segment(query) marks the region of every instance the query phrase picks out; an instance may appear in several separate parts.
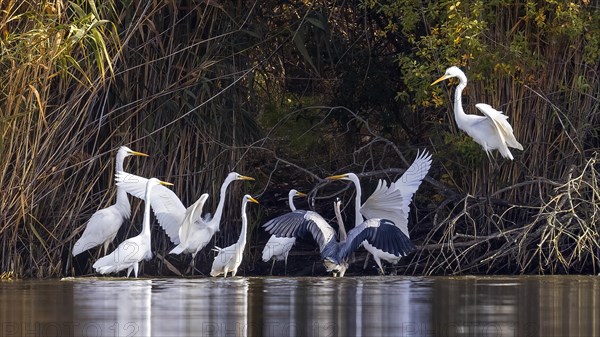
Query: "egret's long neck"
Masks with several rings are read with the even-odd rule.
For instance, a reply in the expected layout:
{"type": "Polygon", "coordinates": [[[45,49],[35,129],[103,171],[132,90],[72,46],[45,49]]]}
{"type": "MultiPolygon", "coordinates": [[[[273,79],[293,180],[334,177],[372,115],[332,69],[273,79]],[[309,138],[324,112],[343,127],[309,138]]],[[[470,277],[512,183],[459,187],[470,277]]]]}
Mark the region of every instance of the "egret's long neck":
{"type": "Polygon", "coordinates": [[[339,241],[341,242],[345,241],[347,239],[347,235],[344,224],[342,216],[341,217],[340,203],[335,203],[334,208],[335,213],[338,224],[339,229],[338,227],[339,241]]]}
{"type": "Polygon", "coordinates": [[[144,209],[142,235],[148,238],[149,240],[150,236],[150,200],[152,185],[147,185],[145,195],[144,209]]]}
{"type": "Polygon", "coordinates": [[[454,113],[456,122],[458,127],[462,129],[466,121],[467,116],[464,111],[462,105],[462,93],[463,89],[467,86],[467,79],[464,75],[462,76],[458,76],[459,80],[460,81],[455,90],[454,109],[454,113]]]}
{"type": "MultiPolygon", "coordinates": [[[[126,219],[130,218],[131,212],[131,207],[127,196],[127,192],[121,187],[117,186],[117,192],[115,205],[123,216],[126,219]]],[[[125,154],[119,151],[116,157],[116,169],[115,173],[117,172],[124,171],[124,164],[125,154]]]]}
{"type": "Polygon", "coordinates": [[[359,178],[355,176],[351,179],[354,184],[356,188],[355,205],[355,226],[357,226],[361,224],[364,220],[364,219],[361,212],[360,213],[361,203],[361,198],[362,192],[360,184],[359,178]]]}
{"type": "Polygon", "coordinates": [[[242,203],[241,217],[242,221],[242,227],[239,239],[238,240],[238,244],[241,245],[245,245],[246,243],[247,229],[247,219],[246,212],[247,200],[244,199],[242,203]]]}
{"type": "Polygon", "coordinates": [[[221,218],[224,207],[225,201],[226,192],[229,185],[234,179],[230,179],[229,176],[223,183],[220,189],[220,199],[215,212],[214,216],[212,220],[213,224],[216,224],[217,228],[220,223],[221,218]]]}
{"type": "Polygon", "coordinates": [[[294,199],[294,194],[289,194],[288,199],[289,206],[291,210],[291,211],[295,211],[296,209],[296,207],[295,207],[293,199],[294,199]]]}

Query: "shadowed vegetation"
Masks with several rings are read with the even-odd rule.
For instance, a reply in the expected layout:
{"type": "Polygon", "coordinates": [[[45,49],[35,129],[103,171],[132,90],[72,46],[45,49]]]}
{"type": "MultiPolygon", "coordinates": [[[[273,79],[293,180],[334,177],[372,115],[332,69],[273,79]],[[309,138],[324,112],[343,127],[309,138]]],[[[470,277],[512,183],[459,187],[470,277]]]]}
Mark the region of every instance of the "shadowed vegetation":
{"type": "MultiPolygon", "coordinates": [[[[321,177],[349,170],[361,174],[368,194],[379,178],[396,178],[422,148],[433,152],[433,168],[416,196],[409,223],[412,238],[422,249],[400,262],[399,272],[422,274],[497,273],[598,273],[599,257],[597,156],[600,95],[600,10],[594,2],[540,1],[333,1],[325,3],[308,1],[183,1],[171,2],[75,0],[9,1],[0,4],[0,186],[0,271],[26,277],[51,277],[92,273],[91,265],[100,253],[95,249],[74,259],[70,250],[92,212],[114,202],[114,156],[120,144],[152,155],[148,158],[127,158],[126,171],[171,182],[175,193],[189,206],[205,191],[211,195],[204,210],[215,210],[220,183],[231,170],[257,178],[255,183],[232,183],[221,228],[210,245],[228,246],[239,238],[241,196],[249,192],[264,205],[249,210],[249,242],[239,275],[267,273],[271,264],[259,261],[262,248],[268,237],[258,224],[288,210],[284,200],[290,187],[316,195],[315,205],[299,203],[299,208],[313,207],[331,219],[334,193],[342,194],[347,215],[352,214],[352,189],[342,184],[323,184],[321,177]],[[497,168],[489,164],[483,150],[455,126],[452,110],[452,93],[456,82],[429,86],[450,64],[462,67],[470,81],[462,97],[466,113],[475,113],[474,103],[485,102],[505,112],[524,151],[515,151],[512,163],[496,155],[497,168]]],[[[186,269],[190,256],[166,256],[171,247],[161,228],[153,226],[154,259],[142,265],[149,275],[174,275],[186,269]]],[[[124,224],[114,244],[137,234],[141,228],[141,203],[135,200],[131,223],[124,224]]],[[[207,246],[197,258],[197,271],[207,275],[214,255],[207,246]]],[[[291,273],[313,273],[304,257],[290,256],[291,273]]],[[[320,264],[311,246],[299,244],[298,250],[320,264]]]]}

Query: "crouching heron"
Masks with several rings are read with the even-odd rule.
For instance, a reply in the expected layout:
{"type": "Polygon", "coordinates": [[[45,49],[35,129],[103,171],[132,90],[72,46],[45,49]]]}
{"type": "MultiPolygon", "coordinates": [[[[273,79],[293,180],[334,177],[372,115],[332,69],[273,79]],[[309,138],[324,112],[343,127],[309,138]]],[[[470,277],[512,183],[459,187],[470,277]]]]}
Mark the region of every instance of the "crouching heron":
{"type": "MultiPolygon", "coordinates": [[[[301,238],[310,236],[318,243],[320,250],[320,254],[327,272],[332,272],[334,276],[343,277],[348,267],[348,257],[365,241],[374,247],[399,258],[413,252],[416,248],[407,236],[392,222],[388,220],[375,218],[366,220],[345,234],[342,221],[338,215],[340,234],[338,239],[335,231],[322,216],[313,211],[301,211],[297,210],[272,219],[263,225],[266,231],[279,237],[292,237],[301,238]]],[[[335,213],[339,213],[339,201],[333,205],[338,209],[335,213]]]]}

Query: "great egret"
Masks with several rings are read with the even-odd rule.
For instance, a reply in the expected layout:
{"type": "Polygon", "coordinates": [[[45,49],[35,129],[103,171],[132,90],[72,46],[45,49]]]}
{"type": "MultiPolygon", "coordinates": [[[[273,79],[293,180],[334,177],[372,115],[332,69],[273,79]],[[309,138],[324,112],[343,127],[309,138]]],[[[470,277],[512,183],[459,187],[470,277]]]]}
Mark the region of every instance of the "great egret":
{"type": "Polygon", "coordinates": [[[214,233],[218,231],[224,206],[226,191],[231,182],[238,180],[254,180],[254,178],[241,175],[235,172],[230,172],[226,178],[220,188],[220,199],[213,217],[208,216],[202,217],[195,215],[199,206],[197,202],[191,206],[193,210],[188,212],[190,216],[186,216],[179,230],[180,244],[170,251],[170,254],[188,253],[192,254],[192,265],[198,251],[205,247],[213,237],[214,233]]]}
{"type": "MultiPolygon", "coordinates": [[[[343,276],[348,266],[348,258],[363,242],[367,242],[377,249],[400,258],[414,251],[416,247],[404,233],[389,220],[381,219],[368,219],[348,232],[346,237],[342,221],[338,220],[340,228],[340,241],[337,241],[335,231],[320,214],[312,211],[301,211],[297,210],[277,217],[262,225],[270,234],[279,236],[292,237],[304,237],[310,235],[319,245],[321,257],[327,271],[332,272],[334,276],[343,276]]],[[[333,206],[339,207],[339,204],[333,206]]]]}
{"type": "MultiPolygon", "coordinates": [[[[152,258],[150,224],[150,213],[151,191],[153,187],[159,185],[172,186],[172,184],[167,182],[161,181],[155,178],[147,179],[146,184],[144,214],[143,218],[142,231],[139,235],[128,239],[124,241],[111,253],[99,259],[93,264],[93,268],[99,273],[104,274],[116,272],[126,269],[128,278],[132,270],[137,279],[139,262],[143,260],[148,260],[152,258]]],[[[122,181],[117,180],[117,185],[122,184],[122,181]]]]}
{"type": "MultiPolygon", "coordinates": [[[[283,260],[285,265],[285,272],[287,272],[287,262],[288,254],[295,243],[297,238],[279,237],[272,235],[264,247],[262,254],[262,259],[265,263],[272,259],[271,275],[272,273],[275,262],[283,260]]],[[[291,212],[296,210],[293,199],[297,196],[300,197],[306,197],[307,195],[294,189],[291,189],[288,194],[288,201],[291,212]]]]}
{"type": "MultiPolygon", "coordinates": [[[[131,213],[131,209],[127,194],[121,187],[117,186],[117,194],[115,204],[97,211],[91,216],[81,237],[76,242],[73,247],[72,253],[74,257],[83,252],[102,244],[104,253],[106,255],[109,244],[113,241],[119,229],[125,220],[130,218],[131,213]]],[[[147,154],[135,151],[125,146],[121,146],[118,150],[116,156],[116,172],[123,171],[124,159],[129,156],[148,156],[147,154]]]]}
{"type": "Polygon", "coordinates": [[[243,258],[243,252],[246,244],[247,228],[247,224],[246,207],[248,202],[259,203],[258,201],[249,195],[245,195],[242,200],[241,212],[242,228],[238,242],[225,248],[214,247],[214,250],[218,252],[214,259],[211,270],[210,275],[214,277],[223,274],[225,278],[230,270],[234,277],[235,276],[243,258]]]}
{"type": "Polygon", "coordinates": [[[446,70],[444,75],[439,78],[430,85],[432,85],[453,77],[457,77],[460,81],[455,90],[454,109],[455,119],[458,127],[472,137],[475,142],[482,146],[489,159],[492,150],[497,149],[503,157],[513,160],[514,158],[508,147],[524,150],[522,146],[515,138],[512,127],[508,122],[508,117],[500,111],[493,109],[490,105],[481,103],[475,105],[485,116],[466,114],[463,109],[461,101],[462,92],[467,84],[467,77],[458,67],[452,66],[446,70]]]}
{"type": "MultiPolygon", "coordinates": [[[[342,215],[341,214],[341,202],[340,198],[336,198],[336,200],[334,203],[334,211],[338,225],[338,242],[345,242],[347,239],[347,235],[342,215]]],[[[344,277],[345,273],[349,266],[346,258],[340,265],[330,263],[330,261],[324,262],[327,270],[334,272],[334,276],[344,277]]]]}
{"type": "MultiPolygon", "coordinates": [[[[327,177],[326,179],[333,180],[349,180],[353,182],[356,188],[355,205],[355,223],[357,227],[363,222],[364,218],[369,219],[373,218],[386,219],[395,224],[402,232],[406,237],[410,237],[407,226],[408,222],[408,217],[410,210],[409,206],[413,196],[431,167],[431,156],[426,150],[421,153],[418,153],[416,159],[400,178],[388,186],[387,182],[381,179],[379,180],[378,185],[374,192],[368,197],[364,204],[361,205],[361,199],[362,191],[359,179],[357,175],[353,173],[349,173],[327,177]]],[[[373,255],[374,259],[380,270],[383,274],[381,259],[395,264],[399,261],[399,257],[381,250],[374,247],[368,242],[364,242],[364,246],[367,251],[373,255]]]]}
{"type": "MultiPolygon", "coordinates": [[[[226,178],[220,188],[220,199],[213,217],[208,216],[202,217],[202,209],[208,196],[202,196],[193,204],[186,209],[178,197],[170,190],[159,185],[152,191],[151,206],[160,224],[165,230],[173,243],[178,244],[169,254],[192,253],[192,266],[197,252],[207,245],[216,231],[218,231],[224,207],[226,191],[231,182],[238,180],[253,180],[255,179],[232,171],[226,178]]],[[[146,181],[146,178],[128,174],[127,183],[122,186],[129,193],[139,198],[145,198],[141,188],[146,181]]]]}

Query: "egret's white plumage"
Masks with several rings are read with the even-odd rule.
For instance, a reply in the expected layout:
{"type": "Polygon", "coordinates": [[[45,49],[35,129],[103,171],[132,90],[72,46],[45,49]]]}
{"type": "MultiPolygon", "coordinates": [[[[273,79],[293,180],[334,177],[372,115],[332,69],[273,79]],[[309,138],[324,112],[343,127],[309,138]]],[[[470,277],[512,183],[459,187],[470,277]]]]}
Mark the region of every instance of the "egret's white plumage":
{"type": "MultiPolygon", "coordinates": [[[[222,184],[220,190],[220,199],[213,217],[201,217],[198,211],[189,212],[190,216],[186,216],[183,221],[179,230],[180,243],[169,254],[173,254],[188,253],[192,255],[192,264],[197,253],[207,245],[219,228],[224,207],[226,192],[228,187],[233,181],[240,180],[254,180],[254,178],[241,175],[235,172],[230,172],[222,184]]],[[[200,205],[195,204],[191,206],[195,208],[200,205]]]]}
{"type": "Polygon", "coordinates": [[[515,138],[512,127],[508,122],[508,117],[500,111],[494,109],[487,104],[480,103],[475,105],[485,116],[466,114],[463,109],[461,99],[463,90],[467,84],[467,77],[458,67],[452,66],[446,70],[444,75],[439,78],[430,85],[432,85],[453,77],[457,77],[460,81],[455,90],[454,109],[455,119],[458,127],[469,135],[476,142],[481,145],[489,157],[492,150],[497,149],[503,157],[513,160],[514,158],[508,147],[524,150],[522,146],[515,138]]]}
{"type": "MultiPolygon", "coordinates": [[[[117,194],[115,204],[97,211],[91,216],[81,237],[75,243],[72,251],[73,257],[81,253],[96,246],[103,245],[104,254],[106,254],[109,245],[114,239],[119,229],[125,220],[130,218],[131,210],[130,204],[126,193],[121,187],[117,186],[117,194]]],[[[148,156],[147,154],[135,151],[125,146],[121,146],[118,150],[116,156],[116,172],[123,171],[124,159],[129,156],[148,156]]]]}
{"type": "MultiPolygon", "coordinates": [[[[366,219],[386,219],[392,221],[409,239],[408,224],[408,217],[410,210],[409,206],[413,196],[431,167],[431,156],[426,150],[421,153],[418,153],[416,158],[412,164],[398,180],[389,184],[384,180],[380,179],[377,187],[373,193],[369,196],[365,202],[361,204],[362,191],[359,179],[357,175],[353,173],[332,176],[327,178],[331,180],[349,180],[353,182],[356,188],[355,205],[355,225],[358,226],[366,219]]],[[[374,247],[368,242],[364,242],[363,245],[368,252],[372,254],[380,270],[383,271],[381,260],[384,260],[396,264],[401,256],[388,253],[374,247]]]]}
{"type": "MultiPolygon", "coordinates": [[[[93,268],[99,273],[104,274],[116,272],[126,269],[128,278],[132,270],[137,278],[139,263],[143,260],[148,260],[152,258],[151,245],[150,222],[150,211],[151,191],[154,186],[161,185],[169,186],[173,184],[161,181],[155,178],[147,179],[145,198],[145,204],[142,231],[139,235],[128,239],[124,241],[111,253],[99,259],[94,263],[93,268]]],[[[117,185],[121,184],[118,180],[117,185]]]]}
{"type": "MultiPolygon", "coordinates": [[[[205,247],[219,228],[225,201],[225,194],[230,183],[236,180],[254,180],[254,178],[241,175],[235,172],[230,172],[220,188],[220,199],[217,208],[213,217],[207,216],[202,216],[202,209],[209,194],[203,195],[187,209],[171,189],[158,186],[152,190],[151,205],[160,225],[164,228],[171,241],[178,245],[169,253],[173,254],[192,253],[192,264],[198,251],[205,247]]],[[[122,178],[126,183],[122,185],[127,192],[139,198],[144,198],[142,185],[148,180],[145,178],[123,173],[126,177],[122,178]]]]}
{"type": "MultiPolygon", "coordinates": [[[[289,253],[296,241],[295,237],[287,238],[289,237],[279,237],[272,235],[269,239],[264,248],[262,254],[262,259],[265,263],[272,259],[273,263],[271,269],[271,274],[272,272],[275,261],[279,261],[283,260],[285,265],[285,270],[287,270],[287,260],[289,253]]],[[[288,201],[291,212],[296,210],[293,199],[295,196],[303,197],[307,195],[294,189],[291,189],[288,194],[288,201]]]]}
{"type": "Polygon", "coordinates": [[[246,207],[248,202],[258,203],[258,201],[249,195],[244,195],[242,202],[241,210],[242,228],[238,241],[234,244],[224,248],[215,247],[215,249],[218,253],[214,259],[211,270],[210,275],[214,277],[223,274],[226,278],[229,271],[233,276],[235,276],[243,258],[243,253],[246,243],[248,221],[246,214],[246,207]]]}

